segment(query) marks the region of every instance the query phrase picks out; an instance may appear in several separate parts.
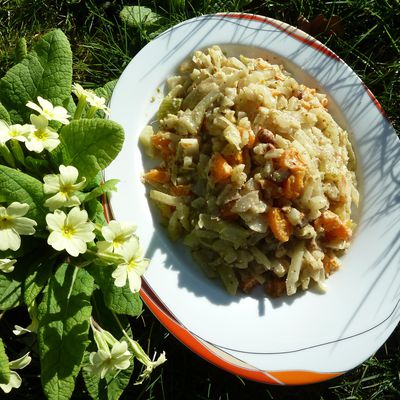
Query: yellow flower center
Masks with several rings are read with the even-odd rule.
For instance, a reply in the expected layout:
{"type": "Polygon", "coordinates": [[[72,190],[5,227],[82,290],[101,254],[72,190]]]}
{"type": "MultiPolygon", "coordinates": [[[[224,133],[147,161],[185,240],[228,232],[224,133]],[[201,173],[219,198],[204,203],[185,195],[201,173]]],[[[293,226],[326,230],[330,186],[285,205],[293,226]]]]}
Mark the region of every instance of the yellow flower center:
{"type": "Polygon", "coordinates": [[[63,236],[67,238],[71,238],[71,237],[75,232],[75,231],[74,227],[69,225],[65,225],[64,227],[63,225],[62,232],[63,236]]]}
{"type": "Polygon", "coordinates": [[[12,224],[11,223],[12,218],[11,218],[7,216],[4,216],[0,217],[0,229],[6,229],[10,228],[12,224]]]}
{"type": "Polygon", "coordinates": [[[46,131],[42,130],[36,130],[34,133],[35,137],[40,141],[43,141],[47,139],[47,135],[46,131]]]}

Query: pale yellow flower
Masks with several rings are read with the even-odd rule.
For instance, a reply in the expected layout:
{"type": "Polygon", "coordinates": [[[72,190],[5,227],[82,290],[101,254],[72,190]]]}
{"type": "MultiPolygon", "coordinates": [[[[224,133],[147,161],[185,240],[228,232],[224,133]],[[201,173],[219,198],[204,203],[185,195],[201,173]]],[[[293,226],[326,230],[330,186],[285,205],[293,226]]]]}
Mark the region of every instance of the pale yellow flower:
{"type": "Polygon", "coordinates": [[[69,124],[68,118],[70,118],[70,116],[65,108],[60,106],[55,106],[49,101],[39,96],[37,98],[39,105],[36,104],[30,101],[26,104],[26,106],[36,111],[45,118],[49,121],[54,120],[62,123],[63,124],[69,124]]]}

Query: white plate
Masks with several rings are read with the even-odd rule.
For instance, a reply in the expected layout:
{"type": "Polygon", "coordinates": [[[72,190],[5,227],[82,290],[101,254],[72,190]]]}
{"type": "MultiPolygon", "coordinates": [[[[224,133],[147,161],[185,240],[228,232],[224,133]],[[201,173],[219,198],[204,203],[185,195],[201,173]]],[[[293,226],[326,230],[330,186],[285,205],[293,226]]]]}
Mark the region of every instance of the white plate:
{"type": "Polygon", "coordinates": [[[186,21],[166,31],[142,49],[123,72],[114,91],[111,102],[111,118],[124,126],[126,135],[125,144],[119,156],[106,171],[106,178],[120,178],[119,190],[110,200],[115,219],[136,222],[142,245],[151,261],[141,292],[143,299],[159,319],[176,337],[201,356],[232,373],[263,382],[283,384],[302,384],[328,379],[357,366],[377,350],[395,328],[400,318],[400,184],[400,147],[395,133],[375,98],[351,69],[329,49],[303,32],[282,22],[248,14],[220,14],[200,17],[186,21]],[[157,213],[148,202],[145,188],[139,179],[150,164],[138,148],[138,137],[144,126],[152,120],[164,95],[164,82],[167,77],[177,73],[177,66],[195,51],[217,43],[231,55],[262,56],[275,63],[281,63],[300,82],[315,87],[329,95],[330,110],[341,125],[349,131],[358,157],[358,179],[361,191],[361,206],[357,216],[358,226],[349,252],[343,259],[343,268],[328,280],[328,292],[323,295],[309,292],[282,299],[272,300],[260,294],[229,296],[218,282],[208,280],[194,263],[184,245],[171,242],[159,224],[157,213]]]}

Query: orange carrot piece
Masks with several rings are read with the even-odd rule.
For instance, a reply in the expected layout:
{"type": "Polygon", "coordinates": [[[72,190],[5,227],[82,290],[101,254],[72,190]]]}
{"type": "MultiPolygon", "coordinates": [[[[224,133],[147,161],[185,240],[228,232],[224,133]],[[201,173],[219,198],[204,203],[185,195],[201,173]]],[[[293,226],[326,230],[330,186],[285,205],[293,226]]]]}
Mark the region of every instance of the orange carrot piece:
{"type": "Polygon", "coordinates": [[[188,185],[175,185],[177,186],[172,186],[170,190],[170,194],[176,196],[186,196],[190,194],[191,193],[190,186],[188,185]]]}
{"type": "Polygon", "coordinates": [[[267,215],[267,220],[270,228],[273,234],[276,239],[282,242],[287,242],[289,239],[293,231],[293,227],[287,219],[285,215],[282,210],[276,207],[273,207],[268,210],[267,215]]]}
{"type": "Polygon", "coordinates": [[[170,178],[170,174],[166,170],[160,169],[155,168],[150,170],[146,173],[143,176],[144,180],[151,183],[161,183],[161,184],[169,182],[170,178]]]}
{"type": "Polygon", "coordinates": [[[218,153],[217,153],[212,157],[211,164],[211,174],[212,178],[215,183],[218,183],[225,180],[230,177],[232,172],[232,168],[222,155],[218,153]]]}
{"type": "Polygon", "coordinates": [[[164,160],[168,160],[171,156],[173,152],[172,151],[170,147],[171,141],[171,140],[163,135],[158,134],[151,136],[151,142],[155,149],[159,152],[161,156],[164,160]]]}
{"type": "Polygon", "coordinates": [[[329,210],[327,210],[318,218],[314,222],[314,226],[317,230],[323,230],[325,233],[325,237],[328,241],[332,241],[349,240],[351,236],[351,229],[346,226],[340,219],[338,215],[329,210]]]}
{"type": "Polygon", "coordinates": [[[294,148],[290,148],[285,150],[279,158],[278,160],[278,164],[279,168],[281,168],[288,169],[292,171],[296,171],[301,170],[305,168],[305,165],[302,159],[298,150],[294,148]]]}
{"type": "Polygon", "coordinates": [[[304,183],[303,179],[305,174],[303,170],[300,170],[296,171],[292,174],[284,181],[282,186],[283,192],[283,196],[290,200],[292,200],[299,197],[302,193],[304,188],[304,183]]]}

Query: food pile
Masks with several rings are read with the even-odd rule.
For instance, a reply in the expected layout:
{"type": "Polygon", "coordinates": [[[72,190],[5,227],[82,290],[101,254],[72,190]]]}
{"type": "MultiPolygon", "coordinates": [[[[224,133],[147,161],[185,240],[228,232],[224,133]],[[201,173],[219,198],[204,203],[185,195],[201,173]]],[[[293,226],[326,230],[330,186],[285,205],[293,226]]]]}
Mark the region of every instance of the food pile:
{"type": "Polygon", "coordinates": [[[210,278],[219,277],[229,293],[235,294],[239,288],[246,293],[260,284],[269,296],[293,295],[299,289],[305,290],[313,285],[324,291],[324,280],[340,267],[339,256],[348,248],[354,226],[351,216],[352,205],[358,205],[358,196],[355,171],[355,158],[347,132],[338,125],[329,113],[327,96],[299,83],[281,66],[272,64],[261,58],[227,57],[217,45],[203,51],[196,51],[191,59],[180,66],[180,75],[167,78],[169,92],[160,105],[155,131],[148,125],[141,134],[140,140],[147,154],[161,158],[159,166],[148,171],[143,176],[143,181],[151,187],[150,198],[159,208],[170,235],[174,239],[183,238],[184,243],[190,247],[194,258],[210,278]]]}

